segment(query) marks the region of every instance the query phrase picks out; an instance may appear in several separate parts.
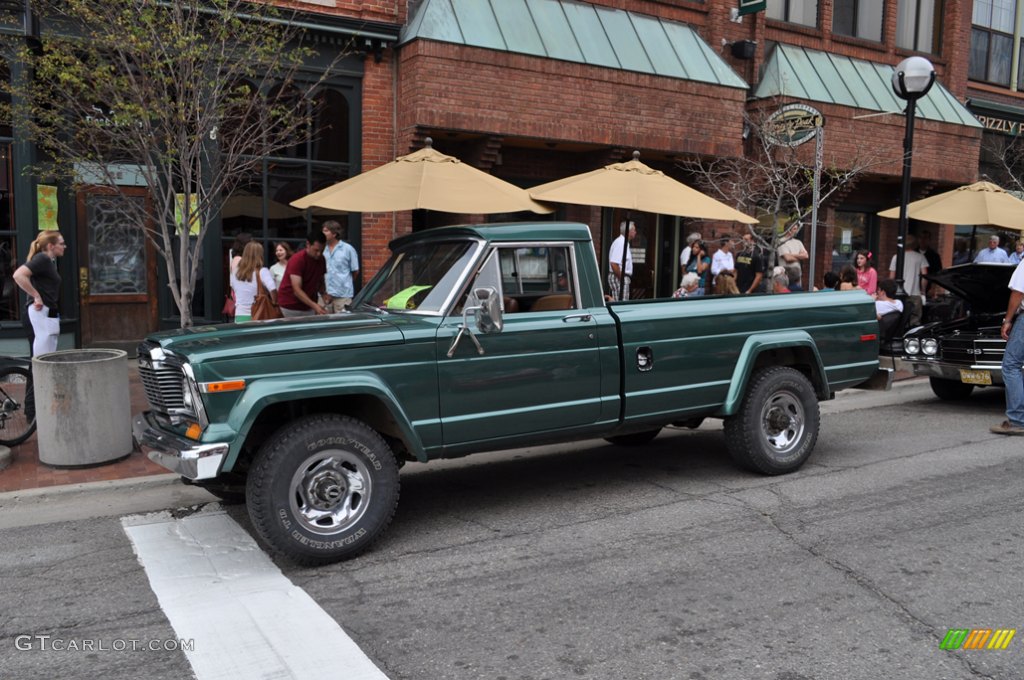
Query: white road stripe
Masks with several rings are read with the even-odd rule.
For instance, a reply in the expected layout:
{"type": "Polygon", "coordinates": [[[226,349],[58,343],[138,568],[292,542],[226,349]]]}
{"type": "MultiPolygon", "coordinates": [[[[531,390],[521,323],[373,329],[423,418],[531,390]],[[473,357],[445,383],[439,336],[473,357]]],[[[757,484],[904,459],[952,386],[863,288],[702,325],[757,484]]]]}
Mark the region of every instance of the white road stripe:
{"type": "Polygon", "coordinates": [[[289,581],[242,528],[220,510],[174,520],[167,513],[123,518],[122,523],[161,606],[179,639],[194,640],[193,651],[185,651],[198,680],[221,680],[337,678],[347,680],[387,680],[385,676],[334,621],[306,592],[289,581]]]}

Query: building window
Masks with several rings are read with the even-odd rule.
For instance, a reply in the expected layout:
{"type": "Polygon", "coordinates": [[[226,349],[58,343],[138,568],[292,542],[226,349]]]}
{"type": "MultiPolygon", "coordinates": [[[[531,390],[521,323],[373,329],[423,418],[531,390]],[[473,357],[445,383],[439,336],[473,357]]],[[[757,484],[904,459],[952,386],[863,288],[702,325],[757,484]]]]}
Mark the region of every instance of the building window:
{"type": "Polygon", "coordinates": [[[927,53],[938,54],[940,50],[941,23],[943,10],[942,0],[899,0],[897,20],[897,47],[927,53]]]}
{"type": "Polygon", "coordinates": [[[814,27],[817,27],[817,0],[767,0],[766,14],[767,18],[814,27]]]}
{"type": "Polygon", "coordinates": [[[318,208],[305,212],[294,208],[289,204],[298,198],[346,179],[351,175],[351,154],[356,133],[350,104],[356,97],[354,84],[337,84],[321,89],[310,103],[309,114],[315,128],[309,137],[284,148],[263,160],[261,170],[244,179],[230,196],[225,196],[221,215],[222,223],[221,260],[223,268],[224,290],[228,290],[228,255],[237,237],[242,233],[262,244],[268,265],[275,263],[274,251],[277,242],[286,242],[296,251],[304,248],[309,230],[327,219],[336,219],[350,230],[347,241],[358,247],[358,234],[353,232],[357,221],[350,215],[318,208]]]}
{"type": "Polygon", "coordinates": [[[974,3],[973,8],[969,69],[969,79],[983,81],[1009,87],[1010,83],[1012,61],[1015,5],[1015,0],[979,0],[974,3]]]}
{"type": "Polygon", "coordinates": [[[882,31],[884,8],[884,0],[835,0],[834,5],[833,24],[832,33],[855,37],[878,42],[882,42],[882,31]]]}

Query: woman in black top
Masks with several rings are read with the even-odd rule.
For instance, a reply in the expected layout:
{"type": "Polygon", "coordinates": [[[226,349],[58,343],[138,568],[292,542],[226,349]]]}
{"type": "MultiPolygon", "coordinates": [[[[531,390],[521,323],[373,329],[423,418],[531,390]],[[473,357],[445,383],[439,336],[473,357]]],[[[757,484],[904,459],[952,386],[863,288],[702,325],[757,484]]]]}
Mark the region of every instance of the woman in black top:
{"type": "Polygon", "coordinates": [[[28,255],[28,261],[16,270],[13,277],[18,286],[25,291],[31,300],[27,310],[28,316],[34,335],[32,346],[32,356],[56,351],[60,329],[59,322],[58,299],[61,281],[56,262],[56,258],[64,254],[66,246],[63,236],[57,231],[43,231],[31,245],[28,255]]]}

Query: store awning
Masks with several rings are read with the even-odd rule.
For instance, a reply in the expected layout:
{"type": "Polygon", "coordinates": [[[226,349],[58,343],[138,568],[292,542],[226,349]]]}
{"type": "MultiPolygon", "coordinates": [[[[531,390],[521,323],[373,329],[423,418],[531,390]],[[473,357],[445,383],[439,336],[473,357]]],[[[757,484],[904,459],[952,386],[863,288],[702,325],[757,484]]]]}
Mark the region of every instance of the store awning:
{"type": "Polygon", "coordinates": [[[750,87],[690,26],[645,15],[568,0],[502,0],[498,2],[481,2],[477,0],[422,0],[402,32],[399,44],[425,39],[580,63],[743,89],[750,87]]]}
{"type": "MultiPolygon", "coordinates": [[[[763,76],[754,95],[755,99],[782,97],[837,104],[871,111],[903,113],[906,102],[895,94],[891,85],[893,66],[778,43],[765,67],[763,76]]],[[[922,118],[972,127],[982,127],[975,116],[937,80],[927,95],[917,103],[917,115],[922,118]]]]}

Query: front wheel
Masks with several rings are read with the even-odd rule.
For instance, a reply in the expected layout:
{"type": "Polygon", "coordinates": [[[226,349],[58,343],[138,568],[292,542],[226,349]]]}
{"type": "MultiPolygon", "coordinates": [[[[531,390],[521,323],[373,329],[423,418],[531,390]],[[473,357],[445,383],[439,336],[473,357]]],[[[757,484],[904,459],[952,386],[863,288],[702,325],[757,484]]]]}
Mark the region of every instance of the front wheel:
{"type": "Polygon", "coordinates": [[[807,377],[795,369],[787,367],[771,367],[758,370],[752,377],[738,413],[725,419],[725,433],[727,446],[733,459],[744,467],[769,475],[788,473],[801,467],[813,450],[819,430],[819,406],[813,387],[807,377]]]}
{"type": "Polygon", "coordinates": [[[939,378],[934,377],[930,377],[929,381],[931,389],[936,396],[943,400],[957,401],[967,399],[972,393],[974,389],[974,385],[963,383],[958,381],[939,378]]]}
{"type": "Polygon", "coordinates": [[[274,549],[302,565],[321,565],[356,556],[368,548],[384,531],[393,517],[399,497],[398,468],[392,451],[378,433],[363,423],[350,417],[324,414],[304,417],[280,429],[258,453],[247,478],[246,497],[250,517],[260,537],[274,549]]]}
{"type": "Polygon", "coordinates": [[[0,370],[0,444],[7,446],[15,446],[25,441],[36,430],[36,421],[33,401],[31,372],[25,368],[14,366],[0,370]]]}

